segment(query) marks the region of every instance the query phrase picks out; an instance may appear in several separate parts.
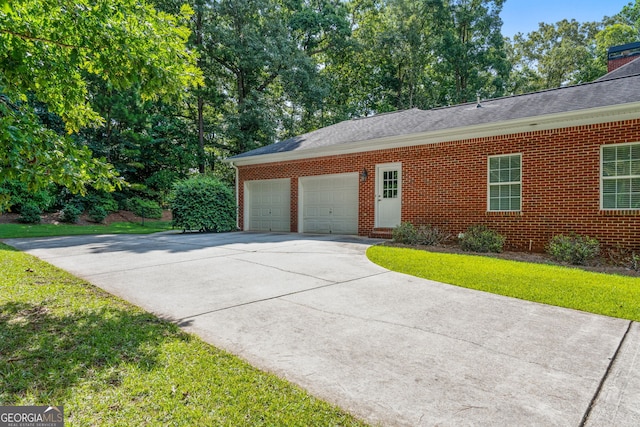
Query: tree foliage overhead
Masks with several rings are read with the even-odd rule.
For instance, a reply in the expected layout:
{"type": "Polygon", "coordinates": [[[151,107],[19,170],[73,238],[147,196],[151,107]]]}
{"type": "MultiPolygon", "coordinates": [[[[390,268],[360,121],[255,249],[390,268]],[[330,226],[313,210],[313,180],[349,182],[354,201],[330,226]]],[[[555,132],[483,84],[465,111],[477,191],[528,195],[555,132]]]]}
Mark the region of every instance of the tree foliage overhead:
{"type": "Polygon", "coordinates": [[[584,74],[593,59],[595,36],[602,27],[595,22],[581,23],[575,20],[563,20],[554,24],[539,23],[539,29],[526,35],[518,34],[514,37],[514,50],[519,62],[520,67],[517,72],[525,74],[529,82],[529,89],[538,90],[583,82],[585,78],[584,74]]]}
{"type": "Polygon", "coordinates": [[[195,56],[185,48],[190,31],[181,24],[189,18],[190,8],[184,7],[179,17],[157,11],[144,1],[126,0],[22,0],[10,2],[5,0],[0,3],[0,146],[0,179],[15,178],[27,181],[34,188],[53,181],[80,192],[88,185],[112,189],[115,176],[111,167],[101,159],[92,159],[90,151],[67,136],[48,129],[37,117],[27,98],[28,94],[44,104],[48,110],[62,118],[68,133],[75,133],[85,126],[103,124],[104,120],[91,105],[88,78],[95,75],[111,87],[122,90],[138,84],[143,98],[156,99],[179,95],[191,85],[200,83],[201,74],[195,63],[195,56]]]}
{"type": "Polygon", "coordinates": [[[516,34],[509,50],[509,56],[512,63],[512,69],[509,84],[512,93],[520,93],[558,87],[565,85],[589,82],[599,78],[607,72],[607,52],[610,47],[640,41],[640,0],[636,0],[635,3],[629,3],[614,17],[605,17],[599,22],[581,22],[571,19],[565,19],[555,23],[540,23],[537,30],[527,34],[516,34]]]}
{"type": "Polygon", "coordinates": [[[502,23],[499,16],[503,0],[430,0],[417,2],[412,0],[355,0],[350,3],[354,30],[350,49],[336,57],[331,57],[326,70],[333,75],[339,90],[332,93],[343,97],[335,101],[335,106],[346,105],[346,115],[360,115],[418,107],[423,109],[475,100],[478,95],[485,97],[502,96],[509,69],[500,28],[502,23]]]}
{"type": "Polygon", "coordinates": [[[200,72],[195,65],[195,57],[184,47],[190,33],[180,22],[189,18],[191,11],[189,7],[183,7],[181,18],[157,11],[149,4],[134,0],[65,0],[23,0],[11,3],[9,10],[0,13],[0,69],[6,82],[10,82],[13,90],[21,94],[31,92],[53,112],[62,117],[69,131],[77,131],[83,126],[102,121],[88,103],[87,75],[97,75],[117,89],[124,89],[140,83],[143,97],[154,98],[177,94],[200,79],[200,72]]]}

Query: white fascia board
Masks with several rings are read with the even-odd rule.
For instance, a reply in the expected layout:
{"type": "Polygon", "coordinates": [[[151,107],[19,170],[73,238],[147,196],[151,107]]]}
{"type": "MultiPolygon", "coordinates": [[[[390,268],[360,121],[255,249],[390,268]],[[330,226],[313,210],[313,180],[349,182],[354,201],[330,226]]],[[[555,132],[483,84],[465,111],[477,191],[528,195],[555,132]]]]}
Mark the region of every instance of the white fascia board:
{"type": "Polygon", "coordinates": [[[245,158],[227,159],[222,161],[232,162],[237,166],[251,165],[307,159],[330,156],[350,154],[405,147],[424,145],[475,138],[480,138],[556,129],[634,119],[640,118],[640,102],[635,102],[575,111],[516,119],[512,120],[427,132],[389,137],[338,144],[326,147],[260,155],[245,158]]]}

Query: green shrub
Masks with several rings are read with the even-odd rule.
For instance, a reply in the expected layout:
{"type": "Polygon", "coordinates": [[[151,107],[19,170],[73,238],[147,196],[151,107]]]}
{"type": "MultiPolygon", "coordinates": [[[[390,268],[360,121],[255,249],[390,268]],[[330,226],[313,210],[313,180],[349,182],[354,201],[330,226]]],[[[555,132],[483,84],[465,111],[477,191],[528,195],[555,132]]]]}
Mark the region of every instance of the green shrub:
{"type": "Polygon", "coordinates": [[[27,205],[34,205],[38,207],[41,212],[48,210],[55,202],[55,186],[49,186],[44,189],[36,191],[29,190],[26,183],[14,180],[8,180],[3,183],[0,192],[3,195],[9,197],[8,206],[11,211],[21,212],[23,207],[27,205]]]}
{"type": "Polygon", "coordinates": [[[617,246],[612,248],[607,248],[605,255],[609,263],[614,265],[623,267],[630,270],[636,271],[640,271],[640,253],[636,250],[617,246]]]}
{"type": "Polygon", "coordinates": [[[228,186],[215,178],[206,176],[198,176],[175,183],[171,203],[173,219],[173,226],[185,230],[192,230],[222,232],[236,230],[236,208],[234,194],[228,186]]]}
{"type": "Polygon", "coordinates": [[[20,216],[18,219],[19,222],[31,224],[37,224],[41,222],[41,214],[42,212],[39,206],[34,203],[29,203],[22,205],[20,212],[20,216]]]}
{"type": "Polygon", "coordinates": [[[136,197],[128,200],[125,204],[127,210],[131,211],[136,215],[140,217],[147,218],[158,219],[162,217],[162,209],[158,203],[152,200],[144,199],[136,197]]]}
{"type": "Polygon", "coordinates": [[[417,243],[420,245],[424,245],[431,246],[441,244],[450,239],[451,235],[445,231],[438,227],[429,225],[420,225],[417,230],[417,243]]]}
{"type": "Polygon", "coordinates": [[[61,220],[66,223],[77,223],[79,218],[83,211],[81,207],[73,203],[68,203],[70,204],[65,205],[61,212],[61,220]]]}
{"type": "Polygon", "coordinates": [[[404,222],[392,230],[392,235],[393,241],[400,243],[411,245],[423,245],[430,246],[440,244],[444,242],[450,238],[450,235],[441,229],[437,227],[429,225],[422,225],[415,227],[412,223],[404,222]]]}
{"type": "Polygon", "coordinates": [[[145,181],[145,185],[151,190],[155,192],[162,205],[167,206],[169,202],[170,195],[173,187],[173,184],[179,180],[181,176],[178,172],[169,170],[160,170],[149,176],[145,181]]]}
{"type": "Polygon", "coordinates": [[[403,222],[392,230],[392,238],[394,242],[405,244],[412,245],[416,244],[417,240],[417,229],[412,223],[408,222],[403,222]]]}
{"type": "Polygon", "coordinates": [[[99,205],[95,205],[89,209],[87,213],[90,218],[94,221],[98,223],[102,223],[106,217],[107,217],[108,213],[105,208],[99,205]]]}
{"type": "Polygon", "coordinates": [[[505,237],[483,225],[475,225],[470,227],[463,233],[458,236],[461,248],[466,251],[481,252],[493,252],[498,253],[502,252],[505,240],[505,237]]]}
{"type": "Polygon", "coordinates": [[[599,255],[600,251],[600,246],[597,239],[579,235],[573,234],[568,236],[562,235],[555,235],[550,241],[547,247],[547,253],[552,256],[555,260],[570,263],[576,265],[585,265],[599,255]]]}
{"type": "Polygon", "coordinates": [[[118,211],[118,204],[113,195],[114,194],[103,191],[102,191],[89,194],[79,200],[89,211],[93,208],[96,207],[102,208],[107,214],[109,213],[118,211]]]}

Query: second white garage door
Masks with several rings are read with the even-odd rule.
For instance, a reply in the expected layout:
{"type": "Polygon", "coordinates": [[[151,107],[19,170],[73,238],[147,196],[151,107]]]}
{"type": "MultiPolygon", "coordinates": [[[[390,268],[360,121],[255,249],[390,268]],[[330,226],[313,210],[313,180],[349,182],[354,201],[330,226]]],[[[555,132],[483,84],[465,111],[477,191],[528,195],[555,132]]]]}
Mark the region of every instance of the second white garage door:
{"type": "Polygon", "coordinates": [[[245,230],[258,231],[279,231],[290,232],[290,179],[274,179],[268,180],[245,181],[245,230]]]}
{"type": "Polygon", "coordinates": [[[300,232],[315,233],[358,234],[358,173],[350,174],[328,175],[313,177],[303,177],[299,179],[300,192],[300,232]]]}

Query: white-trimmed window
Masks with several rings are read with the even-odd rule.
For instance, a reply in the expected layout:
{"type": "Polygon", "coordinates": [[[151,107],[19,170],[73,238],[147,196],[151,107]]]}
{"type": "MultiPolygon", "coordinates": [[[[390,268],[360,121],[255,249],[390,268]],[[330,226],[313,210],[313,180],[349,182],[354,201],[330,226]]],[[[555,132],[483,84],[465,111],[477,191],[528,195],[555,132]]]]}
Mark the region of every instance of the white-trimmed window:
{"type": "Polygon", "coordinates": [[[488,211],[521,211],[521,177],[522,173],[521,164],[521,154],[513,154],[509,155],[490,156],[488,160],[488,211]]]}
{"type": "Polygon", "coordinates": [[[640,143],[631,143],[629,144],[620,144],[606,145],[601,147],[601,208],[604,210],[625,210],[640,209],[640,143]]]}

